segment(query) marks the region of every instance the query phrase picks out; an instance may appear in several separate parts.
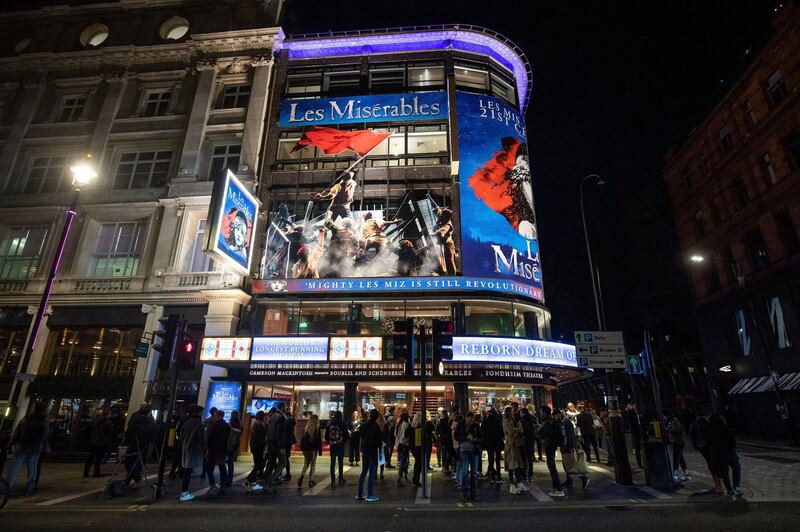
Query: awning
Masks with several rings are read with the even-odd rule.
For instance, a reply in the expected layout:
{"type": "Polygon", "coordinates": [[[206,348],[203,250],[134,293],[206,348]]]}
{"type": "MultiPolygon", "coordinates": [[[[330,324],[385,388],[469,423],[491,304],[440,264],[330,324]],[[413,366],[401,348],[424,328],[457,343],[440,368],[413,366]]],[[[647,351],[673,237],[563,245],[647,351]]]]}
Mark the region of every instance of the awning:
{"type": "MultiPolygon", "coordinates": [[[[728,392],[728,394],[735,394],[754,393],[774,391],[774,385],[771,376],[764,376],[760,377],[752,377],[739,380],[728,392]]],[[[786,391],[800,389],[800,372],[795,372],[782,375],[778,380],[779,388],[786,391]]]]}

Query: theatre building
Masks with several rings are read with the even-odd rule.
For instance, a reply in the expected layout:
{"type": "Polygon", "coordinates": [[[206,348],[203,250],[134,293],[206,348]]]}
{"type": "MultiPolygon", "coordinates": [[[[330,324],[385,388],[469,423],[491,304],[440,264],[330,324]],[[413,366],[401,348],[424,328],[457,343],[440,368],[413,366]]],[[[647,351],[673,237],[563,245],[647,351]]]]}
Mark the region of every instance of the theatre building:
{"type": "Polygon", "coordinates": [[[585,377],[586,371],[577,368],[574,346],[550,342],[550,315],[545,305],[530,161],[536,149],[527,145],[524,114],[531,92],[532,74],[527,59],[514,44],[490,30],[466,25],[287,36],[276,47],[258,192],[261,210],[255,230],[250,289],[253,311],[251,335],[236,337],[205,337],[200,360],[219,369],[209,386],[206,406],[241,407],[253,413],[281,401],[290,402],[297,418],[315,414],[326,420],[332,410],[342,410],[347,418],[357,408],[394,405],[420,409],[419,358],[411,372],[395,351],[393,333],[397,323],[410,318],[429,331],[436,320],[453,323],[453,361],[429,363],[428,410],[459,404],[462,410],[501,401],[540,405],[551,402],[551,392],[559,385],[585,377]]]}

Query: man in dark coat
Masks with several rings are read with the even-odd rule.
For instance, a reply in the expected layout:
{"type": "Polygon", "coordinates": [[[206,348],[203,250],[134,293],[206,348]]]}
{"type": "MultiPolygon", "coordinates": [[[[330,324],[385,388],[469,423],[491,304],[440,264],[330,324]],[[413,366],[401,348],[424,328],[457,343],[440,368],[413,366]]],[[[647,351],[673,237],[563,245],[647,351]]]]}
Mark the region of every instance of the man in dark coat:
{"type": "Polygon", "coordinates": [[[112,422],[110,421],[106,412],[102,409],[97,409],[95,419],[90,428],[90,439],[89,437],[90,450],[84,465],[83,477],[88,478],[91,465],[94,465],[94,477],[100,477],[100,469],[102,461],[114,441],[114,430],[112,422]]]}
{"type": "Polygon", "coordinates": [[[487,413],[486,418],[483,422],[482,426],[484,438],[484,447],[487,451],[488,457],[488,463],[487,476],[490,480],[499,484],[504,482],[501,475],[501,454],[504,447],[504,436],[502,426],[502,420],[498,411],[493,406],[487,413]]]}
{"type": "Polygon", "coordinates": [[[379,449],[384,445],[382,432],[377,422],[378,417],[380,414],[376,409],[370,410],[369,419],[360,426],[361,437],[362,471],[359,478],[359,482],[357,500],[365,500],[368,502],[376,502],[381,499],[374,495],[374,486],[377,472],[379,449]],[[365,478],[368,478],[366,499],[363,491],[365,478]]]}
{"type": "Polygon", "coordinates": [[[141,473],[155,437],[156,425],[151,413],[151,406],[147,403],[141,403],[139,410],[131,415],[125,435],[127,446],[127,453],[125,457],[125,465],[127,473],[126,480],[126,485],[132,482],[137,487],[142,478],[141,473]]]}

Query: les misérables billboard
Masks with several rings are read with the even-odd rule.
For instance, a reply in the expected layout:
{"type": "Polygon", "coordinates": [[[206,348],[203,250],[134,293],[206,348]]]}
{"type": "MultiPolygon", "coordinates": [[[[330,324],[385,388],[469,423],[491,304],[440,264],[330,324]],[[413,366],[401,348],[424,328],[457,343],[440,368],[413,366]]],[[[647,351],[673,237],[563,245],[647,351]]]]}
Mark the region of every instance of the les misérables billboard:
{"type": "Polygon", "coordinates": [[[489,96],[457,92],[460,198],[461,247],[463,275],[480,278],[501,279],[530,287],[530,297],[543,301],[542,279],[537,230],[531,182],[532,177],[529,159],[524,118],[518,111],[499,99],[489,96]]]}

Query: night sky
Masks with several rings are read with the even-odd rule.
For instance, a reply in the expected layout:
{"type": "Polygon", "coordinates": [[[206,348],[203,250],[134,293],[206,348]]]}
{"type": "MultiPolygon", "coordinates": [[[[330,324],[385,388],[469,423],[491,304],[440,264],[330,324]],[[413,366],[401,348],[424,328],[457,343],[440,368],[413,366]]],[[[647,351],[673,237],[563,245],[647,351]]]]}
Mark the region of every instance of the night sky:
{"type": "Polygon", "coordinates": [[[447,23],[475,24],[495,30],[512,40],[525,52],[533,69],[533,88],[527,120],[543,268],[546,303],[552,312],[553,337],[571,340],[573,330],[595,328],[594,308],[578,205],[577,185],[584,176],[596,172],[609,183],[603,187],[586,186],[587,218],[600,272],[608,329],[625,329],[630,349],[636,347],[643,326],[658,323],[662,333],[680,337],[677,343],[692,349],[691,300],[661,178],[665,152],[679,145],[739,76],[769,35],[773,0],[734,1],[612,2],[567,1],[491,2],[438,0],[418,1],[361,1],[295,0],[286,30],[293,33],[447,23]]]}

